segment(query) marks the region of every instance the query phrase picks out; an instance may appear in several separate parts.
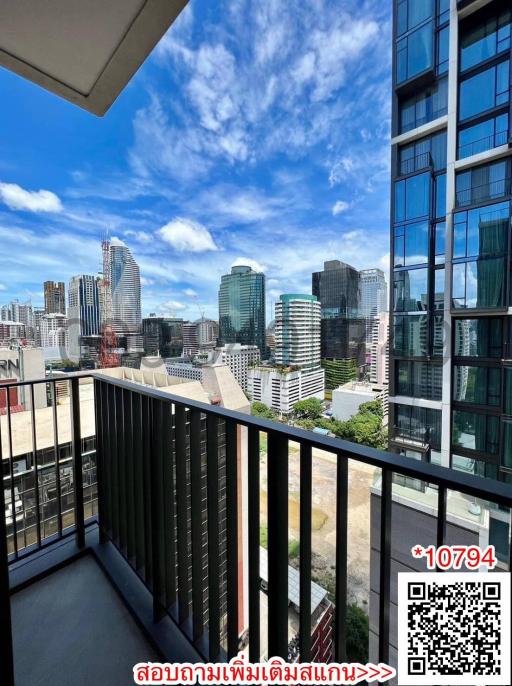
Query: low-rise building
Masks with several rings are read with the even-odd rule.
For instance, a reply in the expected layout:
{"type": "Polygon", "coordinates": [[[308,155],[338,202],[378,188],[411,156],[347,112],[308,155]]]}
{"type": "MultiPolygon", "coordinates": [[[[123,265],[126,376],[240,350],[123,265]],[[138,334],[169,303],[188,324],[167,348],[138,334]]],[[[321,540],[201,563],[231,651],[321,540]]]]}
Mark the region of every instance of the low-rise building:
{"type": "Polygon", "coordinates": [[[248,379],[247,390],[252,401],[259,401],[271,407],[281,415],[287,415],[291,413],[295,404],[301,400],[313,397],[323,400],[325,384],[324,372],[323,368],[309,369],[299,369],[261,366],[248,370],[248,379]]]}
{"type": "Polygon", "coordinates": [[[345,421],[359,412],[359,407],[364,403],[376,400],[381,400],[384,413],[385,422],[387,418],[388,398],[388,391],[387,386],[382,386],[365,382],[351,381],[333,390],[332,397],[332,409],[333,415],[336,419],[345,421]]]}
{"type": "Polygon", "coordinates": [[[260,361],[260,351],[257,345],[244,345],[236,343],[234,344],[227,344],[221,347],[215,349],[213,356],[214,361],[228,366],[240,385],[244,391],[247,390],[248,371],[251,366],[257,365],[260,361]]]}
{"type": "Polygon", "coordinates": [[[41,319],[41,339],[42,347],[53,348],[51,347],[67,348],[68,342],[68,319],[65,315],[58,313],[45,314],[41,319]]]}

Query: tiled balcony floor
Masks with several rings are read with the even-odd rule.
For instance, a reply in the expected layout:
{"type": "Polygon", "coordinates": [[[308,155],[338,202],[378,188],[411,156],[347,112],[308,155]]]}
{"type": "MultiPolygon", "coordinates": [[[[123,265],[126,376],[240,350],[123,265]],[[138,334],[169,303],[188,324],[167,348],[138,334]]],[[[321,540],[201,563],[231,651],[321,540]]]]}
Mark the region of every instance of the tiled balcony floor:
{"type": "Polygon", "coordinates": [[[157,661],[158,656],[92,556],[87,555],[12,595],[12,616],[16,686],[114,686],[132,684],[132,668],[135,663],[148,660],[157,661]]]}

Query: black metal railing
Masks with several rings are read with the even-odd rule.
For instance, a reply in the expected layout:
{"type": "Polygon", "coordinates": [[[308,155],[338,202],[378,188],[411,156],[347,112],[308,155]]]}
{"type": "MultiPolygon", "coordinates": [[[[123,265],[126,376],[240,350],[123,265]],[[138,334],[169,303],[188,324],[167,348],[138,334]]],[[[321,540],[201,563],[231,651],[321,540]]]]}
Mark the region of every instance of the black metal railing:
{"type": "Polygon", "coordinates": [[[409,158],[399,160],[399,168],[398,172],[401,177],[424,169],[433,169],[433,159],[430,152],[425,152],[409,158]]]}
{"type": "Polygon", "coordinates": [[[508,131],[501,131],[494,134],[463,145],[459,144],[458,151],[458,159],[462,159],[507,144],[509,139],[509,135],[508,131]]]}
{"type": "Polygon", "coordinates": [[[459,207],[474,205],[491,200],[509,196],[512,190],[511,178],[504,178],[484,184],[465,189],[460,189],[456,191],[456,206],[459,207]]]}
{"type": "MultiPolygon", "coordinates": [[[[437,545],[445,543],[448,491],[455,491],[503,507],[512,508],[512,486],[343,441],[215,406],[181,398],[165,391],[95,373],[94,384],[98,487],[98,515],[101,543],[114,545],[152,594],[154,622],[169,614],[207,660],[225,659],[236,655],[241,642],[240,605],[247,576],[248,614],[248,647],[251,660],[260,660],[260,477],[262,440],[267,442],[268,614],[268,656],[288,657],[288,551],[289,445],[299,445],[300,559],[299,655],[304,662],[312,657],[311,636],[313,449],[325,451],[336,457],[336,520],[333,658],[341,662],[347,658],[348,459],[380,469],[378,644],[378,660],[389,662],[392,511],[392,485],[396,473],[437,487],[437,545]],[[241,571],[241,499],[247,499],[248,568],[241,571]],[[241,465],[247,456],[247,479],[241,479],[241,465]]],[[[0,617],[9,619],[9,607],[5,518],[0,517],[0,617]]],[[[80,419],[77,408],[78,382],[71,379],[72,441],[75,470],[79,465],[80,419]]],[[[0,642],[0,658],[7,666],[12,658],[10,641],[0,642]]],[[[79,479],[74,479],[75,510],[81,507],[83,492],[79,479]]],[[[78,543],[83,545],[84,516],[75,516],[78,543]]]]}

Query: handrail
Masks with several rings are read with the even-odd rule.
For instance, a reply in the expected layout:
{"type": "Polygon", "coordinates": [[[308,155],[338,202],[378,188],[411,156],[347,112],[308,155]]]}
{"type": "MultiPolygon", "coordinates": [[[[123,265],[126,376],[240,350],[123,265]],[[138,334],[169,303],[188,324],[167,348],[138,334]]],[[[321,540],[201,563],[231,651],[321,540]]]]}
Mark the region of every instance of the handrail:
{"type": "Polygon", "coordinates": [[[490,150],[493,148],[498,147],[502,145],[506,145],[508,141],[508,131],[502,131],[462,145],[458,145],[458,159],[464,159],[473,155],[490,150]],[[474,147],[484,143],[488,146],[484,147],[480,150],[474,150],[474,147]],[[471,153],[462,155],[462,150],[469,148],[471,153]],[[498,142],[502,140],[504,142],[498,142]]]}

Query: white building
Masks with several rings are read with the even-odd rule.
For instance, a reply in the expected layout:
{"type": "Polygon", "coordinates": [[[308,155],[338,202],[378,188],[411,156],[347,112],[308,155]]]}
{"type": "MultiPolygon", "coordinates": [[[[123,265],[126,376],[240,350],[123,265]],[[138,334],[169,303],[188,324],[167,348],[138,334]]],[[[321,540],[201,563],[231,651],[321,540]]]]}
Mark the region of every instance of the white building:
{"type": "Polygon", "coordinates": [[[0,319],[3,321],[9,321],[25,324],[25,337],[30,340],[34,340],[34,317],[33,308],[30,303],[20,304],[18,299],[16,299],[1,307],[0,314],[0,319]]]}
{"type": "Polygon", "coordinates": [[[315,397],[324,400],[325,378],[325,371],[321,368],[288,371],[273,367],[257,367],[248,371],[247,390],[252,401],[259,401],[271,407],[281,415],[288,415],[293,411],[293,407],[297,402],[306,398],[315,397]]]}
{"type": "Polygon", "coordinates": [[[198,381],[202,381],[203,377],[203,365],[187,361],[173,361],[165,364],[166,370],[168,375],[178,378],[187,379],[198,381]]]}
{"type": "Polygon", "coordinates": [[[384,273],[380,268],[360,270],[360,302],[359,304],[360,316],[366,320],[366,340],[367,346],[371,346],[373,323],[376,317],[382,312],[388,310],[388,295],[387,286],[384,273]]]}
{"type": "Polygon", "coordinates": [[[281,296],[275,307],[275,361],[277,365],[305,368],[316,368],[320,366],[321,354],[321,307],[316,296],[304,294],[286,294],[281,296]]]}
{"type": "Polygon", "coordinates": [[[44,315],[41,319],[41,343],[43,348],[67,348],[68,342],[68,319],[66,315],[55,313],[44,315]]]}
{"type": "Polygon", "coordinates": [[[0,322],[0,340],[7,344],[10,341],[14,339],[17,340],[25,338],[25,325],[20,322],[16,322],[5,320],[0,322]]]}
{"type": "Polygon", "coordinates": [[[117,334],[138,333],[141,327],[141,290],[139,266],[135,261],[129,248],[120,240],[113,237],[110,246],[110,277],[112,304],[112,313],[113,325],[117,334]]]}
{"type": "Polygon", "coordinates": [[[219,333],[219,326],[217,321],[202,317],[196,323],[197,327],[196,328],[197,341],[198,345],[201,350],[210,349],[216,347],[219,333]]]}
{"type": "Polygon", "coordinates": [[[370,382],[381,385],[387,385],[389,381],[389,312],[382,312],[374,319],[372,329],[372,337],[370,355],[370,382]]]}
{"type": "Polygon", "coordinates": [[[256,365],[260,362],[260,351],[258,346],[254,345],[244,345],[237,343],[232,344],[227,344],[221,347],[215,349],[213,358],[215,362],[221,363],[227,365],[244,391],[247,390],[248,372],[250,367],[256,365]]]}
{"type": "Polygon", "coordinates": [[[365,382],[351,381],[333,390],[332,395],[332,410],[334,418],[345,421],[356,414],[363,403],[378,400],[382,402],[384,414],[384,420],[385,424],[387,420],[388,404],[388,390],[387,386],[382,386],[365,382]]]}

